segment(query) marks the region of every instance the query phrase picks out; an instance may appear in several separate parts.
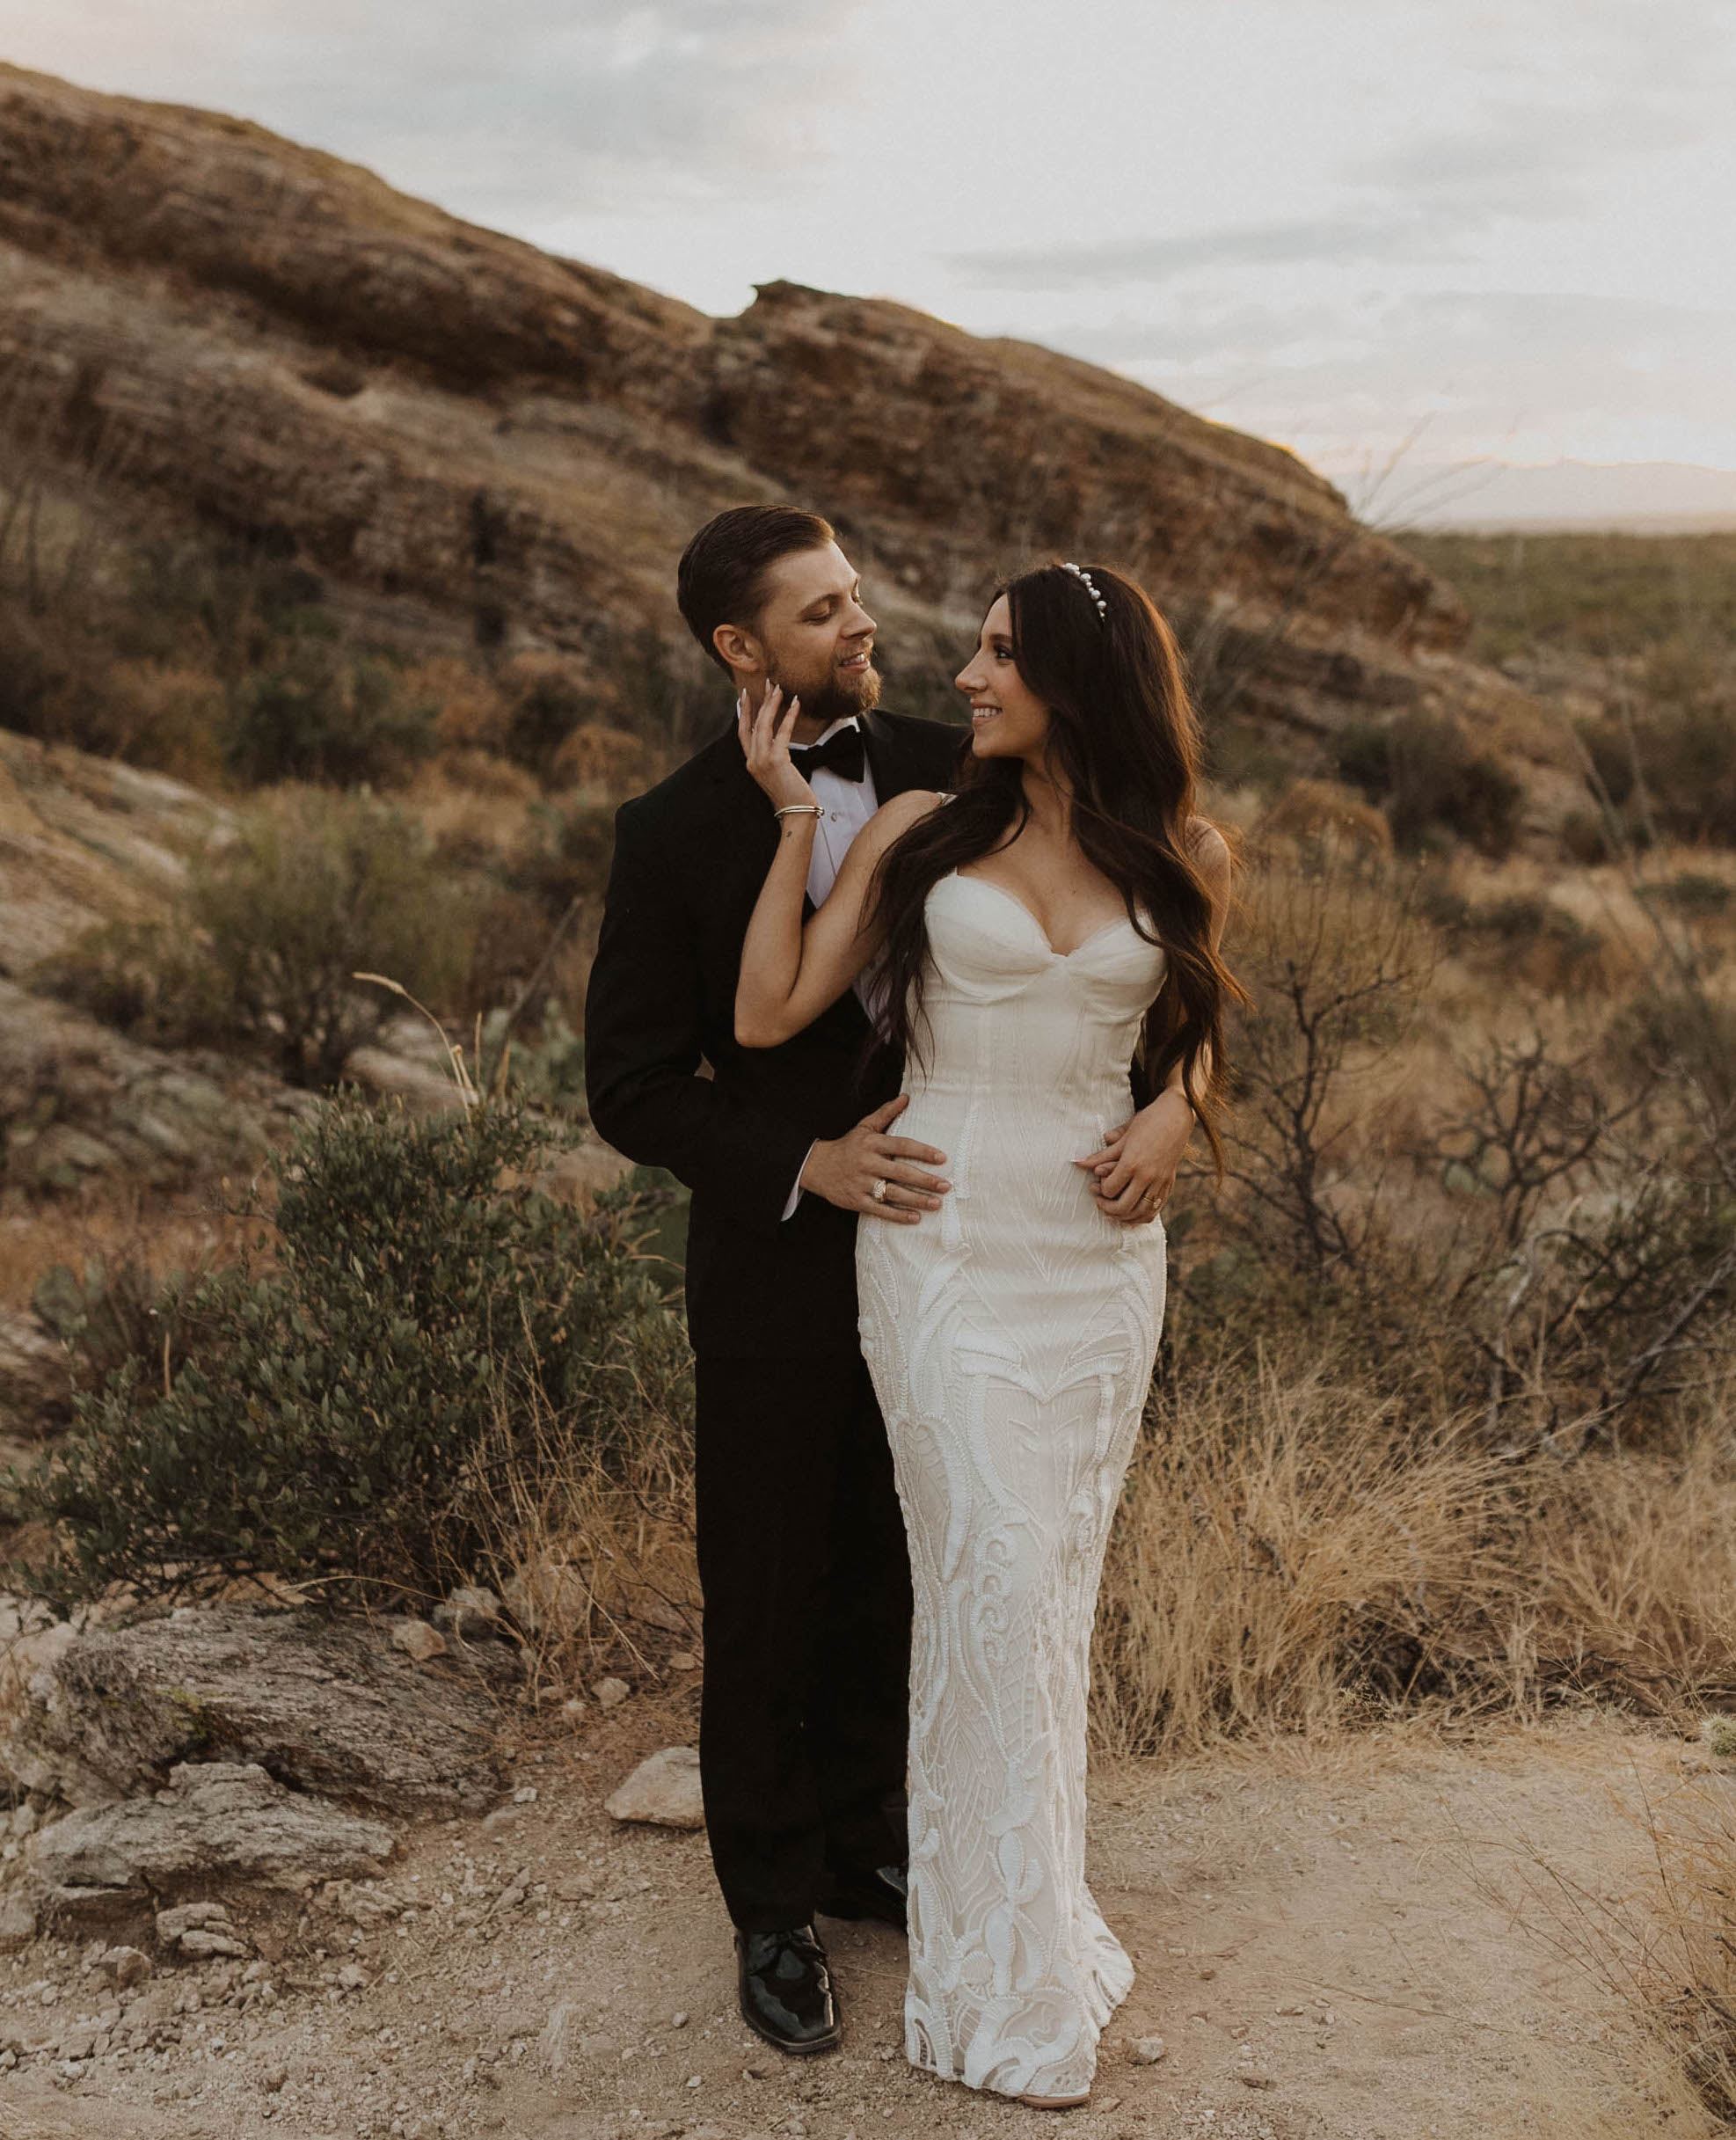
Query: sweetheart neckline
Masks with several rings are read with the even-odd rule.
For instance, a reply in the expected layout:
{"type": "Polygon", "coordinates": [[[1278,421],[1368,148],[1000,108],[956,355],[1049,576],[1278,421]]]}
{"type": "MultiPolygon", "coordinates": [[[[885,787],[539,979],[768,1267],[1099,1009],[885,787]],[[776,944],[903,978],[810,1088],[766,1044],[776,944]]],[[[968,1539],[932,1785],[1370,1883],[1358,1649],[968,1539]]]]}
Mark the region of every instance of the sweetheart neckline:
{"type": "Polygon", "coordinates": [[[1051,959],[1061,961],[1070,960],[1099,939],[1118,927],[1133,928],[1133,924],[1125,913],[1105,924],[1069,950],[1063,953],[1056,949],[1040,921],[1022,899],[991,880],[977,877],[966,878],[959,868],[956,867],[947,873],[960,881],[980,886],[997,895],[1022,914],[1041,939],[1051,959]]]}

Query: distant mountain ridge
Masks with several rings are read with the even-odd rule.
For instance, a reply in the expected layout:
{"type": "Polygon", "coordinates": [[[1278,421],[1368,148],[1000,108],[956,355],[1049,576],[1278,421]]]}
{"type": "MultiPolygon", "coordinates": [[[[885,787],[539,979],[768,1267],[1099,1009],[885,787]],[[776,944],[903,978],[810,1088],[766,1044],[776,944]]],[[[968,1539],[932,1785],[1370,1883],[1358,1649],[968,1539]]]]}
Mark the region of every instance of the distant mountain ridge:
{"type": "Polygon", "coordinates": [[[1316,729],[1437,693],[1469,626],[1455,591],[1401,548],[1358,524],[1334,488],[1283,449],[1198,418],[1125,379],[1032,345],[980,340],[908,309],[773,282],[739,318],[715,320],[650,290],[457,220],[356,168],[230,117],[100,95],[0,67],[0,439],[89,464],[98,438],[106,481],[212,528],[252,534],[389,616],[449,639],[553,648],[600,663],[648,625],[678,644],[672,567],[691,528],[726,503],[791,496],[829,515],[869,574],[890,638],[901,646],[955,650],[997,571],[1050,550],[1125,562],[1236,677],[1252,710],[1316,729]]]}
{"type": "Polygon", "coordinates": [[[1736,530],[1736,471],[1674,463],[1595,464],[1565,459],[1548,464],[1467,464],[1418,482],[1411,510],[1402,499],[1395,503],[1393,517],[1421,528],[1473,531],[1534,530],[1689,533],[1736,530]]]}

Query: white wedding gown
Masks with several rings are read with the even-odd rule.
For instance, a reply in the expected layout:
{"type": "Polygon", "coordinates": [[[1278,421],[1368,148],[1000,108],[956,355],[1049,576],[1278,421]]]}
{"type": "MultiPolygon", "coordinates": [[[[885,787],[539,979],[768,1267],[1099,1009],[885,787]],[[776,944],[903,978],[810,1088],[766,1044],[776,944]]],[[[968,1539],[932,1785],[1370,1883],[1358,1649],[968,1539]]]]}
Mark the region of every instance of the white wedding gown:
{"type": "Polygon", "coordinates": [[[1022,902],[983,880],[952,873],[929,895],[928,1058],[906,1074],[911,1103],[894,1131],[945,1151],[952,1194],[916,1227],[862,1222],[857,1247],[863,1345],[890,1435],[912,1559],[915,1616],[911,1671],[909,1977],[906,2000],[907,2056],[920,2067],[1002,2094],[1074,2095],[1091,2085],[1099,2032],[1132,1984],[1132,1963],[1099,1915],[1084,1879],[1086,1720],[1090,1644],[1103,1556],[1151,1376],[1165,1298],[1162,1226],[1120,1227],[1096,1210],[1079,1159],[1133,1111],[1127,1075],[1142,1018],[1163,981],[1164,955],[1122,918],[1061,955],[1022,902]]]}

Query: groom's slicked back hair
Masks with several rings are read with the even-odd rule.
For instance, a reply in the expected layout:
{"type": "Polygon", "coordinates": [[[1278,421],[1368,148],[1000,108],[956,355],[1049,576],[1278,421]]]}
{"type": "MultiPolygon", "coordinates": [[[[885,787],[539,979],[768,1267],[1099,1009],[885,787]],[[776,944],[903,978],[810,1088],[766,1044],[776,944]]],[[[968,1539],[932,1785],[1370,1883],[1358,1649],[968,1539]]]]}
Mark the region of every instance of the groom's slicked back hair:
{"type": "Polygon", "coordinates": [[[786,555],[824,547],[835,539],[833,527],[820,515],[794,507],[755,505],[729,508],[705,523],[688,544],[678,566],[677,601],[684,620],[704,653],[727,672],[728,667],[712,642],[718,626],[729,624],[753,630],[763,607],[765,578],[770,567],[786,555]]]}

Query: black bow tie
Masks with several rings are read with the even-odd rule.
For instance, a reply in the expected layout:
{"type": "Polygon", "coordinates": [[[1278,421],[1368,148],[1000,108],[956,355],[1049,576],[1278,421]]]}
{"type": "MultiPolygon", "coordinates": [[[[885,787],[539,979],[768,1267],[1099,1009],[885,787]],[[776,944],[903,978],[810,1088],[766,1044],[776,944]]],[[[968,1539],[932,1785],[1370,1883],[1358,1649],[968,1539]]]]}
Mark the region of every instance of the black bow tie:
{"type": "Polygon", "coordinates": [[[819,743],[806,747],[792,747],[790,753],[791,764],[807,779],[819,771],[828,771],[846,780],[859,783],[864,776],[866,763],[864,738],[859,724],[854,721],[838,728],[819,743]]]}

